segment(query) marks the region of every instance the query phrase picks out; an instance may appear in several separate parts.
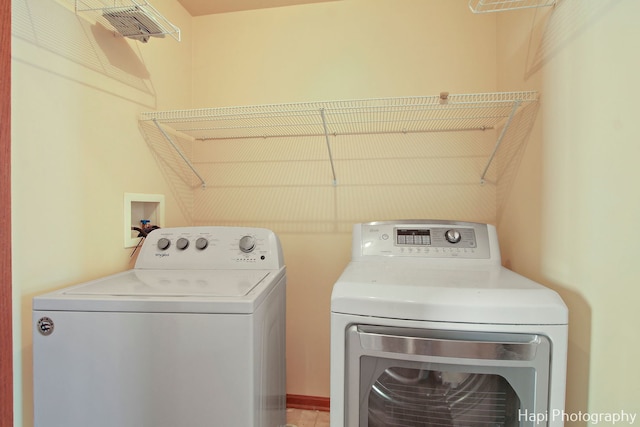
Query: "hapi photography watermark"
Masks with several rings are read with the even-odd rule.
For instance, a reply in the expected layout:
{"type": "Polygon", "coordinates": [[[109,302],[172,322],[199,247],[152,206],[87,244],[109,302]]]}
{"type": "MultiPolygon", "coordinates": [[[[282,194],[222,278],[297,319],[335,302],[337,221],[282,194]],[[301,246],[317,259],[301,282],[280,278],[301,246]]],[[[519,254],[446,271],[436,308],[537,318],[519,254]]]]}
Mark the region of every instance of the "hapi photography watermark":
{"type": "Polygon", "coordinates": [[[637,413],[629,412],[623,410],[615,412],[584,412],[580,411],[576,412],[567,412],[560,409],[556,410],[541,412],[531,412],[527,410],[518,410],[518,418],[520,422],[525,421],[532,422],[536,424],[546,424],[551,421],[578,422],[586,422],[592,425],[605,424],[614,425],[622,423],[633,425],[637,418],[637,413]]]}

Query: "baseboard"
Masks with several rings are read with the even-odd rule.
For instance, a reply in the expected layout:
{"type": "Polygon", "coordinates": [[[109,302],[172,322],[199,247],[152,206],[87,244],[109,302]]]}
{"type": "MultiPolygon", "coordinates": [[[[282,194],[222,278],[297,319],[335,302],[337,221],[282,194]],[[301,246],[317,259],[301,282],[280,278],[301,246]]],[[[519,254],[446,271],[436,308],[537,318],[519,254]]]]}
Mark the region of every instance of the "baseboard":
{"type": "Polygon", "coordinates": [[[326,397],[307,396],[301,395],[297,395],[287,394],[287,407],[290,408],[311,410],[328,411],[330,410],[330,398],[326,397]]]}

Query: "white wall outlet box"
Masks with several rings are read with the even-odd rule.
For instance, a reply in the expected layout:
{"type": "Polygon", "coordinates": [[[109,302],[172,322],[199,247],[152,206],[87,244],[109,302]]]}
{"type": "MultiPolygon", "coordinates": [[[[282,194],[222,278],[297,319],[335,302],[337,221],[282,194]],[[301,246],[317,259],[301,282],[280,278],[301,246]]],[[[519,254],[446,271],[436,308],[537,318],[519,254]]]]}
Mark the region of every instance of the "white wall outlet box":
{"type": "Polygon", "coordinates": [[[160,194],[124,193],[124,248],[134,247],[139,243],[140,239],[137,231],[132,230],[132,227],[141,227],[142,220],[148,220],[150,225],[156,225],[160,227],[164,227],[165,202],[165,196],[160,194]]]}

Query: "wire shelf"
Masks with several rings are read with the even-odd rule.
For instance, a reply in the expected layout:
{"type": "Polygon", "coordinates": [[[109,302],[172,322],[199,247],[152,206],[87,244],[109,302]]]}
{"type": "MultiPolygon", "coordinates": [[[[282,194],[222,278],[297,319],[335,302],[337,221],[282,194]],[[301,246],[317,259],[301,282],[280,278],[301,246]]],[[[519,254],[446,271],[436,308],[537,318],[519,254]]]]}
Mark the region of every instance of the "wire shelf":
{"type": "Polygon", "coordinates": [[[537,92],[504,92],[495,93],[414,97],[369,99],[297,103],[166,111],[142,113],[140,120],[158,122],[197,140],[207,140],[262,137],[303,136],[321,136],[326,134],[335,135],[422,132],[485,129],[494,128],[511,115],[515,103],[537,102],[537,92]]]}
{"type": "Polygon", "coordinates": [[[469,7],[473,13],[481,13],[496,12],[520,9],[544,7],[556,5],[555,4],[557,0],[469,0],[469,7]]]}
{"type": "Polygon", "coordinates": [[[97,21],[126,37],[146,43],[152,37],[164,38],[167,34],[180,42],[181,36],[180,29],[169,21],[149,3],[145,0],[140,1],[134,0],[76,0],[75,5],[76,13],[82,12],[95,14],[97,21]]]}
{"type": "MultiPolygon", "coordinates": [[[[538,94],[534,91],[450,95],[445,92],[435,96],[426,96],[314,102],[165,111],[141,113],[140,120],[144,122],[153,122],[170,144],[176,148],[169,133],[176,131],[197,141],[207,141],[246,138],[259,138],[305,136],[323,136],[326,140],[333,171],[329,136],[346,135],[456,131],[494,129],[504,124],[495,146],[481,177],[482,182],[511,121],[518,110],[528,104],[537,102],[538,94]]],[[[192,164],[183,156],[189,166],[205,185],[192,164]]],[[[334,185],[336,180],[334,171],[334,185]]]]}

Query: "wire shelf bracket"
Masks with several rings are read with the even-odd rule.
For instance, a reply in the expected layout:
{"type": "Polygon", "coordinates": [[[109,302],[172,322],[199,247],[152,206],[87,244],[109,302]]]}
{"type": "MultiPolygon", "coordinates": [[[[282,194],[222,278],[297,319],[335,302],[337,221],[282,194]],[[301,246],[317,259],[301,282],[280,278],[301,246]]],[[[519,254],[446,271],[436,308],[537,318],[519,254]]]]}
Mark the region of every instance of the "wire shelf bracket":
{"type": "Polygon", "coordinates": [[[200,180],[203,190],[206,186],[206,182],[204,179],[192,163],[186,156],[173,140],[169,134],[163,129],[156,119],[153,119],[153,123],[158,129],[162,135],[169,143],[186,164],[197,177],[200,180]]]}
{"type": "Polygon", "coordinates": [[[469,0],[469,7],[473,13],[482,13],[497,12],[521,9],[534,8],[553,6],[556,4],[557,0],[469,0]]]}
{"type": "Polygon", "coordinates": [[[333,179],[333,185],[335,186],[337,185],[337,181],[334,163],[331,149],[329,135],[326,120],[325,110],[320,108],[320,114],[321,114],[324,131],[327,149],[330,162],[333,179]]]}
{"type": "Polygon", "coordinates": [[[490,155],[481,175],[480,181],[481,185],[485,183],[485,177],[493,160],[497,153],[505,136],[506,132],[510,125],[512,120],[522,103],[520,100],[516,100],[513,105],[512,110],[503,127],[498,138],[491,154],[490,155]]]}

